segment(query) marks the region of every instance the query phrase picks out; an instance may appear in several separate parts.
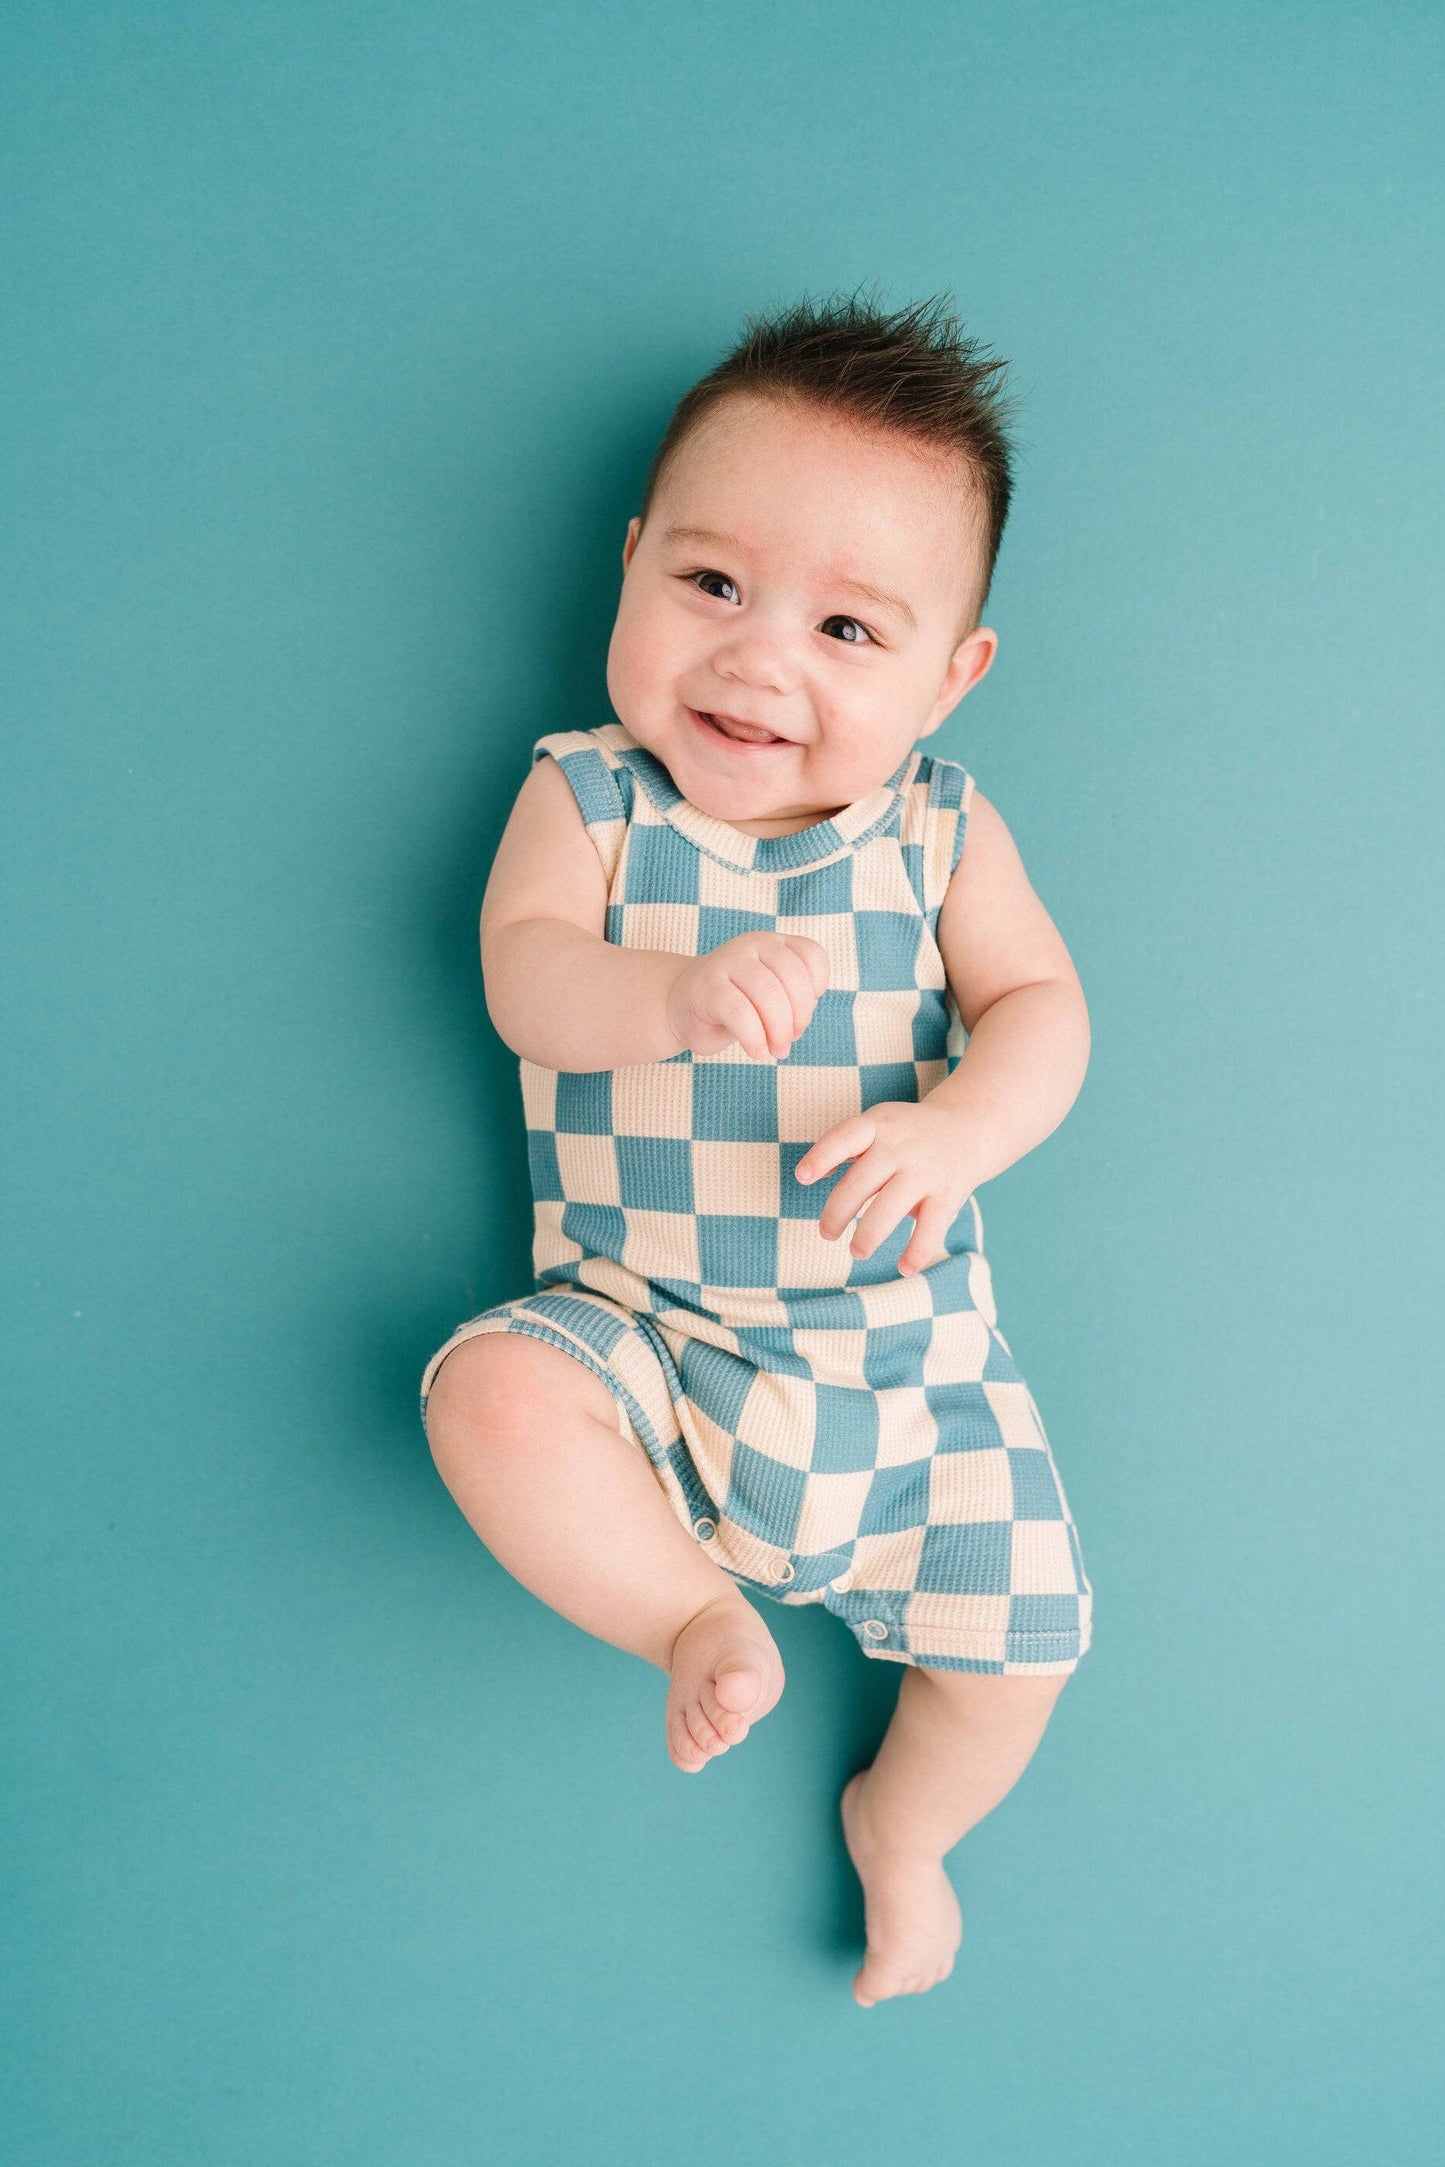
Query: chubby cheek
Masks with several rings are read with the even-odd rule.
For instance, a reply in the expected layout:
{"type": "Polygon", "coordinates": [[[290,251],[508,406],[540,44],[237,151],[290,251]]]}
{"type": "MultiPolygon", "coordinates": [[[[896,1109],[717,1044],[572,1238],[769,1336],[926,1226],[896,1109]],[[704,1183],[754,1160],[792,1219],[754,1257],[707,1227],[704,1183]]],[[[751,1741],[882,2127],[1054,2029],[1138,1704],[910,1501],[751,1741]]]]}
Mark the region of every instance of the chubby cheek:
{"type": "Polygon", "coordinates": [[[612,703],[624,721],[631,714],[644,714],[664,700],[670,705],[686,658],[678,652],[677,627],[662,614],[628,606],[625,600],[615,623],[608,654],[607,683],[612,703]]]}

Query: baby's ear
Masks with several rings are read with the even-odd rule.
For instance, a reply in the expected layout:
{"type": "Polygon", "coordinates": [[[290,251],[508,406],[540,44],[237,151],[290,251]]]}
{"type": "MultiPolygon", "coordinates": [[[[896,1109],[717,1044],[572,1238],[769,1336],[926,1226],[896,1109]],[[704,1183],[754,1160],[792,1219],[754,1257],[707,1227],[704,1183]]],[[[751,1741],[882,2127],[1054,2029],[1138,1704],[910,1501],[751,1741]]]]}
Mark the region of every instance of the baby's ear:
{"type": "Polygon", "coordinates": [[[641,521],[639,516],[634,516],[629,522],[622,553],[622,561],[624,573],[629,565],[636,548],[641,529],[641,521]]]}

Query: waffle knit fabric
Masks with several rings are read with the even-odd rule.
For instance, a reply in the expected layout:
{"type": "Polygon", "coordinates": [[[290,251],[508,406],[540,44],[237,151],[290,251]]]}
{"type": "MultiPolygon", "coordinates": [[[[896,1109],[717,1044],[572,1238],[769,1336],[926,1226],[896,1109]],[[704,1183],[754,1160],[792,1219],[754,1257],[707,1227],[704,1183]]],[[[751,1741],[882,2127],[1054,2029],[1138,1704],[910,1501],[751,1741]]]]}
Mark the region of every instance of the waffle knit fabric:
{"type": "Polygon", "coordinates": [[[520,1064],[535,1212],[535,1292],[466,1320],[430,1358],[421,1382],[421,1413],[443,1358],[466,1338],[499,1330],[557,1346],[603,1379],[617,1403],[619,1431],[644,1452],[677,1518],[741,1586],[789,1604],[821,1602],[848,1624],[866,1655],[928,1667],[995,1673],[1069,1673],[1090,1644],[1092,1598],[1075,1527],[1039,1412],[999,1328],[977,1199],[970,1197],[948,1231],[946,1259],[906,1277],[896,1267],[913,1225],[907,1220],[866,1260],[821,1237],[817,1222],[837,1174],[804,1187],[792,1170],[826,1129],[880,1101],[917,1101],[946,1076],[967,1043],[936,940],[937,913],[962,849],[973,780],[961,765],[913,750],[885,785],[829,819],[789,835],[756,839],[692,806],[655,758],[618,724],[543,736],[532,756],[559,762],[608,876],[607,940],[692,957],[752,930],[808,935],[827,952],[830,984],[785,1060],[752,1061],[741,1049],[579,1074],[520,1064]]]}

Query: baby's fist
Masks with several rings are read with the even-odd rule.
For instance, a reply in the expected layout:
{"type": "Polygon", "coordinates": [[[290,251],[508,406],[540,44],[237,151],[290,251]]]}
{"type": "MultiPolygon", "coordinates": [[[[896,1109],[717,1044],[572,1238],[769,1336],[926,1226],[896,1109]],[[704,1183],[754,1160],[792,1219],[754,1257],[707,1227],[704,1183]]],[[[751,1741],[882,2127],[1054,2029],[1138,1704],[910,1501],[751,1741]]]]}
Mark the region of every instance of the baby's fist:
{"type": "Polygon", "coordinates": [[[736,1042],[754,1060],[783,1059],[806,1029],[828,980],[828,961],[823,947],[806,936],[758,932],[742,935],[683,965],[669,988],[666,1019],[683,1047],[697,1054],[713,1054],[736,1042]]]}

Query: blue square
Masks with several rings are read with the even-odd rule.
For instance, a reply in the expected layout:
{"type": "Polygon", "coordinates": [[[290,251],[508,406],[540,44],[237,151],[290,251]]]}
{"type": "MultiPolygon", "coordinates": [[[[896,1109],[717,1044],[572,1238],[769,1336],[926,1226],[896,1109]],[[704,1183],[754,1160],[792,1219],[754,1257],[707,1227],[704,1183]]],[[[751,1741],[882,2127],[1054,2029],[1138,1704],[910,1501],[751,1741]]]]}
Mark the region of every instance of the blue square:
{"type": "Polygon", "coordinates": [[[1049,1454],[1042,1449],[1010,1448],[1008,1456],[1013,1489],[1015,1518],[1021,1520],[1060,1520],[1065,1517],[1053,1466],[1049,1454]]]}
{"type": "Polygon", "coordinates": [[[608,1135],[612,1133],[611,1071],[559,1073],[556,1080],[556,1102],[555,1125],[558,1133],[608,1135]]]}
{"type": "Polygon", "coordinates": [[[789,1551],[794,1543],[806,1482],[806,1473],[774,1460],[739,1441],[733,1446],[729,1484],[723,1512],[731,1519],[762,1540],[789,1551]]]}
{"type": "Polygon", "coordinates": [[[1079,1599],[1077,1593],[1030,1593],[1011,1596],[1008,1629],[1010,1635],[1018,1633],[1079,1633],[1079,1599]]]}
{"type": "Polygon", "coordinates": [[[528,1129],[527,1140],[530,1175],[533,1194],[536,1201],[565,1201],[565,1191],[562,1184],[553,1132],[528,1129]]]}
{"type": "Polygon", "coordinates": [[[625,871],[625,893],[628,904],[672,903],[695,904],[699,901],[699,858],[696,848],[668,823],[656,825],[634,825],[630,828],[625,871]]]}
{"type": "Polygon", "coordinates": [[[996,1330],[991,1330],[989,1346],[984,1368],[984,1382],[1023,1382],[1022,1373],[996,1330]]]}
{"type": "Polygon", "coordinates": [[[945,992],[935,988],[920,989],[916,1009],[912,1021],[912,1056],[915,1061],[936,1061],[946,1059],[951,1018],[945,992]]]}
{"type": "Polygon", "coordinates": [[[933,1320],[931,1316],[870,1329],[865,1340],[864,1377],[872,1390],[924,1385],[923,1361],[932,1342],[933,1320]]]}
{"type": "Polygon", "coordinates": [[[812,1468],[825,1472],[854,1472],[875,1466],[879,1431],[878,1405],[874,1393],[853,1388],[820,1384],[814,1386],[816,1413],[812,1468]]]}
{"type": "Polygon", "coordinates": [[[756,1376],[754,1364],[728,1350],[690,1337],[683,1341],[678,1364],[679,1375],[686,1396],[727,1434],[735,1436],[743,1407],[756,1376]]]}
{"type": "Polygon", "coordinates": [[[774,1219],[740,1215],[699,1214],[696,1221],[701,1275],[704,1286],[773,1289],[777,1282],[778,1221],[774,1219]]]}
{"type": "Polygon", "coordinates": [[[916,963],[922,932],[921,919],[910,913],[862,910],[855,913],[854,922],[860,988],[871,989],[914,989],[916,984],[916,963]]]}
{"type": "Polygon", "coordinates": [[[687,1140],[623,1135],[614,1140],[622,1206],[664,1212],[691,1213],[694,1208],[691,1155],[687,1140]]]}
{"type": "Polygon", "coordinates": [[[929,755],[928,764],[929,802],[944,807],[961,808],[966,772],[962,765],[929,755]]]}
{"type": "Polygon", "coordinates": [[[926,1459],[898,1466],[876,1468],[859,1525],[859,1536],[904,1532],[926,1524],[929,1510],[931,1459],[926,1459]]]}
{"type": "Polygon", "coordinates": [[[693,1070],[693,1135],[697,1140],[776,1141],[778,1129],[776,1067],[772,1063],[698,1062],[693,1070]]]}
{"type": "Polygon", "coordinates": [[[970,1287],[970,1252],[961,1244],[944,1259],[927,1269],[927,1278],[934,1315],[940,1316],[973,1312],[976,1307],[970,1287]]]}
{"type": "Polygon", "coordinates": [[[703,906],[699,915],[698,955],[707,954],[729,941],[748,933],[773,931],[776,923],[771,916],[760,912],[711,906],[703,906]]]}
{"type": "Polygon", "coordinates": [[[979,1383],[961,1382],[924,1387],[925,1400],[938,1428],[938,1449],[939,1454],[999,1449],[1003,1443],[1003,1435],[994,1412],[979,1383]]]}
{"type": "Polygon", "coordinates": [[[922,844],[902,842],[900,848],[909,881],[921,913],[927,910],[926,878],[924,850],[922,844]]]}
{"type": "Polygon", "coordinates": [[[913,1062],[879,1063],[862,1065],[860,1071],[861,1105],[865,1109],[883,1102],[899,1101],[916,1104],[918,1097],[918,1077],[913,1062]]]}
{"type": "Polygon", "coordinates": [[[859,1064],[853,1022],[853,993],[846,990],[828,989],[820,997],[807,1030],[795,1044],[787,1058],[788,1064],[794,1066],[854,1067],[859,1064]]]}
{"type": "Polygon", "coordinates": [[[825,1201],[847,1169],[846,1162],[810,1184],[796,1180],[796,1167],[812,1147],[810,1143],[784,1142],[779,1145],[780,1159],[780,1217],[815,1221],[820,1218],[825,1201]]]}
{"type": "Polygon", "coordinates": [[[851,1286],[872,1286],[897,1278],[899,1260],[914,1232],[914,1221],[905,1217],[894,1231],[888,1235],[871,1256],[851,1259],[846,1283],[851,1286]]]}
{"type": "Polygon", "coordinates": [[[786,1326],[735,1327],[735,1334],[741,1352],[758,1367],[775,1373],[809,1378],[813,1375],[810,1363],[795,1351],[792,1331],[786,1326]]]}
{"type": "Polygon", "coordinates": [[[777,917],[817,917],[852,914],[852,855],[848,854],[813,870],[780,877],[777,886],[777,917]]]}
{"type": "MultiPolygon", "coordinates": [[[[616,784],[603,756],[590,746],[586,750],[555,755],[576,800],[584,822],[589,826],[618,820],[622,815],[616,784]]],[[[534,763],[549,754],[534,752],[534,763]]]]}
{"type": "Polygon", "coordinates": [[[992,1521],[961,1524],[937,1524],[926,1528],[916,1584],[919,1591],[965,1594],[1009,1594],[1012,1547],[1012,1521],[992,1521]]]}
{"type": "Polygon", "coordinates": [[[626,1236],[626,1224],[623,1210],[613,1206],[569,1202],[564,1208],[562,1230],[565,1236],[579,1245],[586,1255],[611,1258],[620,1261],[626,1236]]]}

